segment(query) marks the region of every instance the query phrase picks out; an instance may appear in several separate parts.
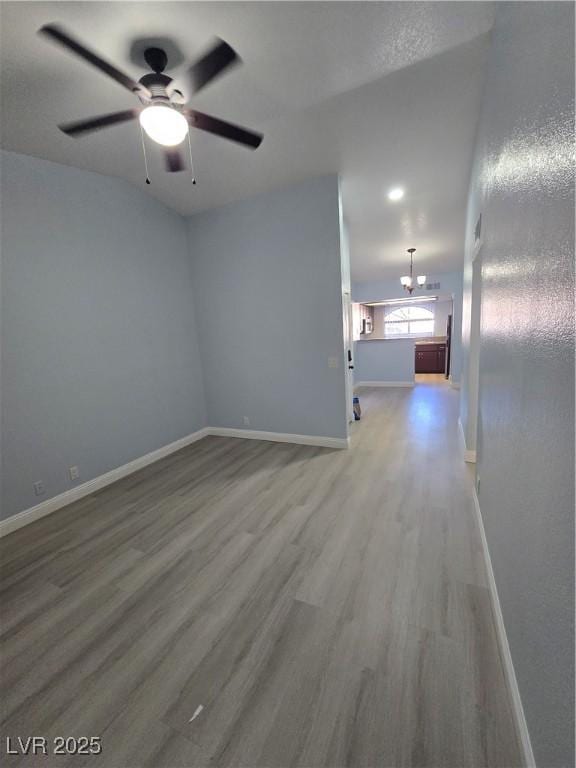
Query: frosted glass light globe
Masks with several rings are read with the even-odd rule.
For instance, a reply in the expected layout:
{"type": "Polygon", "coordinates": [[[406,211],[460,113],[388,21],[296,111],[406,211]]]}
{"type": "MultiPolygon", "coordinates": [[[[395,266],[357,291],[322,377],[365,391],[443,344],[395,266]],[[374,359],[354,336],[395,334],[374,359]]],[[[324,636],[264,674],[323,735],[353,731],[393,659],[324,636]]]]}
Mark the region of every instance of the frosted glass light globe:
{"type": "Polygon", "coordinates": [[[139,118],[141,126],[149,137],[154,141],[165,146],[175,146],[181,143],[185,138],[188,132],[188,123],[183,114],[170,107],[162,105],[152,105],[145,108],[140,114],[139,118]]]}

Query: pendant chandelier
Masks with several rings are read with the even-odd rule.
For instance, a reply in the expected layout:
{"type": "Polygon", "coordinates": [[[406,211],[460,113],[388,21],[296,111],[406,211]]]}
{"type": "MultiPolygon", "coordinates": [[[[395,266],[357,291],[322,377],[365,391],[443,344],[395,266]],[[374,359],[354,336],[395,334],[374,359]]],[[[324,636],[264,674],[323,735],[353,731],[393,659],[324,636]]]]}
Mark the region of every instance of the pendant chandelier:
{"type": "MultiPolygon", "coordinates": [[[[416,250],[415,248],[410,248],[406,251],[410,254],[410,270],[409,275],[402,276],[400,279],[402,286],[411,294],[416,286],[414,285],[413,270],[413,255],[416,250]]],[[[426,275],[419,275],[416,277],[417,285],[419,288],[423,287],[426,281],[426,275]]]]}

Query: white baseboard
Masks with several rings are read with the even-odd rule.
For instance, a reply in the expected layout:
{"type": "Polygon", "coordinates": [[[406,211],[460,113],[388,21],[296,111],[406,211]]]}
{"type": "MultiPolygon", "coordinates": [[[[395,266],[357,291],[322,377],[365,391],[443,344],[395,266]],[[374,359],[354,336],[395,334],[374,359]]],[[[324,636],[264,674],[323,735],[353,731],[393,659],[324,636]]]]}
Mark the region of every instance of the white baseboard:
{"type": "Polygon", "coordinates": [[[415,383],[412,379],[412,381],[369,381],[357,382],[354,386],[355,388],[368,387],[414,387],[415,383]]]}
{"type": "Polygon", "coordinates": [[[455,389],[459,390],[460,388],[460,382],[458,381],[453,381],[451,378],[450,381],[450,386],[455,389]]]}
{"type": "Polygon", "coordinates": [[[18,513],[0,522],[0,538],[65,506],[97,491],[205,437],[209,434],[209,428],[203,428],[119,467],[48,499],[35,506],[18,513]]]}
{"type": "Polygon", "coordinates": [[[276,442],[281,442],[331,448],[346,449],[350,446],[350,438],[337,438],[317,436],[311,436],[286,433],[281,433],[237,428],[211,427],[209,431],[211,435],[218,436],[260,440],[276,442]]]}
{"type": "Polygon", "coordinates": [[[509,645],[488,546],[478,497],[474,487],[473,494],[475,511],[482,544],[483,554],[487,573],[496,632],[507,685],[510,695],[513,713],[516,723],[518,734],[523,755],[523,767],[528,768],[536,768],[536,763],[532,749],[530,737],[516,677],[513,662],[509,645]]]}
{"type": "Polygon", "coordinates": [[[209,435],[234,437],[292,443],[344,449],[349,447],[350,438],[343,439],[289,434],[249,430],[205,427],[128,463],[90,480],[18,513],[0,522],[0,538],[55,511],[99,490],[209,435]]]}
{"type": "Polygon", "coordinates": [[[463,451],[464,459],[465,463],[476,463],[476,450],[469,450],[466,445],[465,432],[460,418],[458,418],[458,426],[459,436],[463,451]]]}

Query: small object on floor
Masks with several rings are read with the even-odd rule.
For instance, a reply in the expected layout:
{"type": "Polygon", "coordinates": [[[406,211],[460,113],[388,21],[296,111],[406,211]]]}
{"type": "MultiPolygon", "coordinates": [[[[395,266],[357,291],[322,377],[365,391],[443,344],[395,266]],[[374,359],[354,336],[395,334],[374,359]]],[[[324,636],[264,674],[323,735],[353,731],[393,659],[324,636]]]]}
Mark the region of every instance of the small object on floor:
{"type": "Polygon", "coordinates": [[[359,398],[358,396],[354,396],[353,399],[353,406],[354,420],[358,422],[361,418],[361,408],[359,398]]]}
{"type": "Polygon", "coordinates": [[[196,719],[199,716],[203,709],[204,708],[203,705],[199,705],[196,709],[192,717],[191,719],[190,717],[189,723],[196,719]]]}

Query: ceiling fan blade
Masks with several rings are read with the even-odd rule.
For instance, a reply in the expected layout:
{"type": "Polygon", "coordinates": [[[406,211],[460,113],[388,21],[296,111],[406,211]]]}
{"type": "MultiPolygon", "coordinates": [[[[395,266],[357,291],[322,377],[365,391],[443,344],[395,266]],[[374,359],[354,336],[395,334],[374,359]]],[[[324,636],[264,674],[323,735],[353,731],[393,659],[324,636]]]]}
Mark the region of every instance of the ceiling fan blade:
{"type": "Polygon", "coordinates": [[[104,128],[119,123],[125,122],[136,118],[139,113],[138,108],[104,115],[96,117],[65,124],[59,125],[60,130],[66,134],[73,137],[78,137],[84,134],[104,128]]]}
{"type": "Polygon", "coordinates": [[[189,74],[193,94],[197,92],[230,67],[241,63],[241,59],[231,46],[217,37],[217,41],[214,45],[211,50],[190,67],[189,74]]]}
{"type": "Polygon", "coordinates": [[[169,172],[179,172],[185,170],[185,165],[181,152],[176,148],[165,148],[164,154],[166,169],[169,172]]]}
{"type": "Polygon", "coordinates": [[[254,149],[258,148],[262,141],[264,135],[249,130],[222,120],[213,116],[190,109],[186,109],[185,113],[191,126],[236,142],[254,149]]]}
{"type": "Polygon", "coordinates": [[[66,32],[63,28],[56,24],[49,24],[41,27],[38,33],[61,45],[104,73],[113,79],[121,85],[132,92],[145,96],[150,97],[151,95],[147,88],[143,86],[90,50],[66,32]]]}

